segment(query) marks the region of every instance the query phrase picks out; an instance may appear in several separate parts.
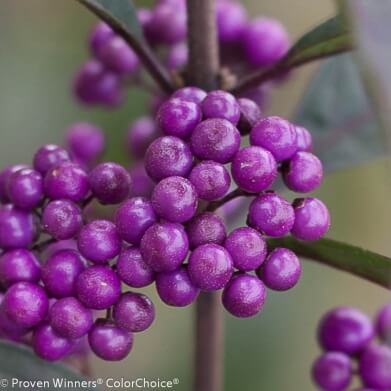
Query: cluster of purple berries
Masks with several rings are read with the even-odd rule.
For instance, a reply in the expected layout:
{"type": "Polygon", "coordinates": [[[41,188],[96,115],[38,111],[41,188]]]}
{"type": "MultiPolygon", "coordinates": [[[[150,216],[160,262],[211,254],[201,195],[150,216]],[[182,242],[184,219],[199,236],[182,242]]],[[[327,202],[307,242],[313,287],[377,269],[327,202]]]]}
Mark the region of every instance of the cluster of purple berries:
{"type": "Polygon", "coordinates": [[[347,389],[352,382],[356,373],[362,384],[362,388],[357,388],[356,391],[382,391],[391,390],[391,304],[387,304],[379,311],[374,322],[364,313],[356,308],[348,307],[339,307],[327,313],[320,322],[318,333],[319,343],[325,351],[315,362],[313,366],[313,379],[320,389],[327,391],[342,391],[347,389]]]}

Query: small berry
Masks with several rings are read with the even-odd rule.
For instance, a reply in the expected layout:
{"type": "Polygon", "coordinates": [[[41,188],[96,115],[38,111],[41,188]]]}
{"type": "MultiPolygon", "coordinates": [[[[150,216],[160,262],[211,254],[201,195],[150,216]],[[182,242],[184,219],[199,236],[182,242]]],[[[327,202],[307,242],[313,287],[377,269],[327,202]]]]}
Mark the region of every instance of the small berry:
{"type": "Polygon", "coordinates": [[[20,170],[26,168],[30,168],[26,165],[20,164],[16,165],[9,166],[0,171],[0,202],[4,204],[10,202],[10,200],[8,194],[8,185],[9,179],[12,175],[14,173],[20,170]]]}
{"type": "Polygon", "coordinates": [[[133,156],[137,158],[143,158],[148,147],[157,137],[159,133],[155,122],[152,118],[148,117],[142,117],[130,124],[127,134],[127,146],[129,153],[133,156]]]}
{"type": "Polygon", "coordinates": [[[295,130],[297,135],[297,143],[298,151],[311,152],[312,148],[312,143],[313,143],[311,134],[306,128],[299,126],[295,126],[295,130]]]}
{"type": "Polygon", "coordinates": [[[180,98],[184,100],[198,104],[200,104],[204,99],[207,95],[207,93],[203,90],[197,87],[194,87],[190,86],[188,87],[184,87],[175,91],[172,96],[174,98],[180,98]]]}
{"type": "Polygon", "coordinates": [[[391,340],[391,304],[389,303],[382,307],[380,311],[378,312],[376,320],[376,331],[380,338],[386,342],[390,342],[391,340]]]}
{"type": "Polygon", "coordinates": [[[67,151],[63,148],[57,145],[49,144],[42,146],[35,154],[33,159],[33,163],[34,169],[44,175],[50,170],[55,167],[63,163],[70,161],[70,157],[67,151]]]}
{"type": "Polygon", "coordinates": [[[227,120],[234,125],[238,124],[240,117],[240,107],[238,103],[233,95],[225,91],[219,90],[209,92],[205,99],[202,101],[201,106],[204,119],[210,119],[219,118],[227,120]]]}
{"type": "Polygon", "coordinates": [[[175,71],[182,68],[187,64],[188,60],[188,46],[185,42],[180,42],[170,47],[169,51],[167,55],[167,59],[166,64],[168,69],[172,71],[175,71]]]}
{"type": "Polygon", "coordinates": [[[247,22],[247,14],[245,9],[243,5],[239,3],[235,2],[225,1],[217,2],[216,19],[217,17],[217,27],[219,39],[220,43],[237,43],[240,39],[247,22]]]}
{"type": "Polygon", "coordinates": [[[103,45],[115,35],[114,31],[104,22],[103,21],[99,21],[94,27],[90,34],[89,41],[89,45],[91,50],[93,54],[97,55],[103,45]]]}
{"type": "Polygon", "coordinates": [[[137,163],[133,167],[129,169],[129,173],[131,180],[132,185],[129,193],[129,197],[150,197],[153,191],[154,183],[148,175],[146,171],[143,163],[137,163]]]}
{"type": "Polygon", "coordinates": [[[260,108],[257,103],[250,99],[246,98],[238,98],[238,102],[240,109],[241,116],[238,124],[238,128],[242,134],[248,134],[251,130],[262,117],[262,112],[260,108]]]}

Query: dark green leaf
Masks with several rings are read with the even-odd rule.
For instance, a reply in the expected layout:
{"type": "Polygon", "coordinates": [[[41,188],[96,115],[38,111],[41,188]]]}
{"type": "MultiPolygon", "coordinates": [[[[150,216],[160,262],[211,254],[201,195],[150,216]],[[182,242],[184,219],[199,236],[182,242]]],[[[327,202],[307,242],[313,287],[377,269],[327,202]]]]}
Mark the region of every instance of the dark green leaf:
{"type": "Polygon", "coordinates": [[[280,247],[286,247],[296,252],[299,256],[320,262],[327,265],[353,274],[366,279],[382,286],[388,289],[391,288],[391,259],[382,255],[348,244],[329,239],[324,239],[314,242],[303,242],[289,237],[278,239],[270,239],[268,242],[271,248],[280,247]]]}

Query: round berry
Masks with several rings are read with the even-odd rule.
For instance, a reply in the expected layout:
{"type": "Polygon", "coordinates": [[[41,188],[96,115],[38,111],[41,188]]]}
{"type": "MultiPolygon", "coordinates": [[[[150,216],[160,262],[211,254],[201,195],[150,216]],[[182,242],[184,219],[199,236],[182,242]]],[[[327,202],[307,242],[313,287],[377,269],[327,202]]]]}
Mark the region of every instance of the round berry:
{"type": "Polygon", "coordinates": [[[299,260],[295,253],[285,248],[275,248],[269,255],[259,271],[259,276],[268,288],[278,291],[284,291],[293,288],[299,281],[301,274],[301,265],[299,260]]]}
{"type": "Polygon", "coordinates": [[[294,224],[291,231],[292,235],[298,239],[310,241],[319,239],[326,234],[330,226],[330,217],[328,209],[323,202],[316,198],[307,197],[309,198],[298,199],[293,202],[295,217],[294,224]]]}
{"type": "Polygon", "coordinates": [[[203,90],[197,87],[189,86],[188,87],[184,87],[175,91],[172,96],[174,98],[180,98],[184,100],[198,104],[200,104],[204,99],[207,95],[207,93],[203,90]]]}
{"type": "Polygon", "coordinates": [[[188,46],[185,42],[180,42],[170,47],[167,55],[167,59],[166,64],[168,69],[172,71],[175,71],[182,68],[187,64],[188,60],[188,46]]]}
{"type": "Polygon", "coordinates": [[[220,90],[216,90],[209,93],[202,102],[201,105],[203,116],[206,119],[220,118],[230,121],[234,126],[239,122],[240,116],[240,108],[238,103],[233,95],[225,91],[220,90]]]}
{"type": "Polygon", "coordinates": [[[0,282],[3,287],[7,287],[15,283],[24,281],[27,282],[38,283],[41,276],[41,268],[39,262],[33,253],[25,249],[15,249],[2,254],[0,258],[0,282]]]}
{"type": "Polygon", "coordinates": [[[212,201],[222,197],[228,192],[231,184],[231,178],[226,168],[222,164],[212,161],[202,161],[193,168],[189,176],[189,180],[194,186],[200,199],[208,201],[212,201]]]}
{"type": "Polygon", "coordinates": [[[110,307],[117,302],[121,294],[121,283],[117,275],[110,267],[101,265],[94,265],[83,271],[78,277],[76,281],[76,290],[78,299],[88,308],[99,310],[106,309],[110,307]]]}
{"type": "Polygon", "coordinates": [[[231,170],[233,178],[240,188],[246,191],[258,193],[266,189],[272,185],[277,176],[277,164],[272,154],[265,149],[255,146],[249,146],[240,150],[235,156],[232,162],[232,166],[231,170]]]}
{"type": "Polygon", "coordinates": [[[162,301],[168,305],[176,307],[183,307],[193,303],[198,296],[199,290],[192,282],[190,278],[186,267],[182,266],[182,267],[173,271],[158,273],[156,280],[156,289],[162,301]]]}
{"type": "Polygon", "coordinates": [[[29,168],[27,165],[19,164],[18,165],[14,165],[7,167],[4,169],[0,171],[0,202],[5,203],[3,204],[10,202],[10,200],[8,194],[8,185],[9,179],[12,175],[14,173],[22,169],[29,168]]]}
{"type": "Polygon", "coordinates": [[[131,351],[133,343],[133,337],[132,333],[109,322],[110,321],[101,320],[97,320],[91,330],[90,330],[88,338],[90,347],[95,354],[102,359],[108,361],[119,361],[125,358],[131,351]]]}
{"type": "Polygon", "coordinates": [[[250,99],[246,98],[239,98],[237,101],[239,105],[240,109],[240,119],[238,124],[238,128],[242,134],[248,134],[251,130],[262,117],[262,112],[260,108],[257,103],[250,99]]]}
{"type": "Polygon", "coordinates": [[[224,287],[230,279],[233,273],[233,261],[227,250],[222,246],[215,244],[205,244],[196,248],[192,253],[189,259],[188,268],[189,274],[193,284],[202,290],[207,291],[212,291],[220,289],[224,287]]]}
{"type": "Polygon", "coordinates": [[[115,35],[114,31],[113,31],[109,25],[102,21],[99,21],[94,27],[90,34],[89,39],[89,45],[91,50],[93,54],[97,55],[103,45],[115,35]]]}
{"type": "Polygon", "coordinates": [[[56,333],[61,336],[70,339],[77,339],[82,337],[88,333],[93,324],[93,318],[92,311],[83,306],[75,297],[68,297],[56,301],[51,307],[49,313],[49,320],[50,324],[56,333]]]}
{"type": "Polygon", "coordinates": [[[359,361],[359,373],[363,382],[367,387],[371,387],[377,390],[387,390],[391,388],[391,348],[386,345],[374,345],[366,348],[361,355],[359,361]]]}
{"type": "Polygon", "coordinates": [[[327,352],[318,358],[313,365],[312,374],[315,382],[322,390],[331,391],[344,391],[349,385],[352,378],[353,370],[351,360],[346,354],[339,352],[327,352]]]}
{"type": "Polygon", "coordinates": [[[88,192],[88,181],[86,172],[77,164],[69,162],[66,162],[56,166],[48,171],[44,179],[44,189],[47,196],[51,199],[67,199],[76,202],[82,201],[86,196],[88,192]]]}
{"type": "Polygon", "coordinates": [[[282,197],[274,193],[265,193],[254,199],[250,205],[248,218],[249,224],[263,234],[268,236],[277,237],[283,236],[289,233],[293,226],[295,221],[295,214],[291,204],[282,197]]]}
{"type": "Polygon", "coordinates": [[[163,103],[158,111],[157,118],[158,125],[165,134],[185,139],[189,138],[196,125],[201,121],[201,110],[198,104],[179,98],[171,98],[163,103]]]}
{"type": "Polygon", "coordinates": [[[37,325],[43,321],[48,311],[49,301],[44,289],[37,285],[30,282],[18,282],[10,287],[5,294],[2,304],[5,313],[11,322],[13,322],[18,326],[24,328],[30,328],[37,325]]]}
{"type": "MultiPolygon", "coordinates": [[[[22,342],[22,338],[30,331],[28,328],[18,326],[12,321],[9,318],[6,314],[3,307],[1,305],[0,310],[0,338],[5,338],[17,342],[22,342]]],[[[3,300],[5,294],[1,294],[1,303],[3,300]]]]}
{"type": "Polygon", "coordinates": [[[132,185],[130,190],[129,197],[150,197],[153,191],[154,183],[148,175],[146,171],[143,163],[138,163],[133,166],[129,169],[129,173],[131,180],[132,185]]]}
{"type": "Polygon", "coordinates": [[[150,266],[148,266],[142,257],[141,253],[139,249],[135,247],[129,247],[128,249],[122,250],[118,258],[116,265],[119,278],[126,284],[131,287],[139,288],[147,286],[151,284],[155,279],[155,273],[150,266]]]}
{"type": "Polygon", "coordinates": [[[387,341],[385,342],[391,341],[391,304],[389,303],[382,307],[380,311],[378,312],[376,320],[376,329],[377,333],[382,340],[387,341]]]}
{"type": "Polygon", "coordinates": [[[187,228],[187,232],[189,240],[190,248],[193,249],[203,244],[212,243],[218,244],[222,245],[226,237],[226,231],[225,226],[223,221],[217,214],[210,212],[204,212],[197,215],[188,223],[187,228]]]}
{"type": "Polygon", "coordinates": [[[189,147],[185,142],[178,138],[173,136],[164,136],[157,139],[150,145],[145,154],[145,167],[148,174],[151,178],[157,181],[170,176],[182,176],[187,177],[193,165],[193,157],[189,147]]]}
{"type": "Polygon", "coordinates": [[[198,204],[198,198],[195,188],[190,181],[182,177],[177,176],[173,176],[161,180],[155,187],[152,194],[151,201],[155,212],[162,218],[171,222],[182,223],[191,219],[196,212],[198,204]]]}
{"type": "Polygon", "coordinates": [[[156,139],[158,135],[158,131],[155,122],[152,118],[148,117],[141,117],[130,125],[127,135],[127,146],[129,153],[133,156],[137,158],[143,158],[147,149],[152,142],[152,141],[156,139]]]}
{"type": "Polygon", "coordinates": [[[152,301],[145,295],[132,292],[128,292],[123,294],[114,307],[113,316],[115,323],[122,328],[132,332],[141,332],[149,328],[153,322],[155,317],[155,310],[152,301]]]}
{"type": "Polygon", "coordinates": [[[295,130],[297,135],[297,143],[298,151],[311,152],[312,148],[312,143],[313,143],[311,134],[306,128],[299,126],[295,126],[295,130]]]}
{"type": "Polygon", "coordinates": [[[365,314],[359,310],[351,307],[339,307],[329,312],[324,316],[319,325],[318,334],[319,340],[322,347],[328,350],[334,350],[343,352],[349,354],[354,354],[363,350],[370,342],[374,336],[374,328],[371,319],[365,314]]]}
{"type": "Polygon", "coordinates": [[[235,2],[225,1],[221,1],[216,4],[217,8],[216,13],[217,23],[217,27],[219,39],[220,43],[237,43],[240,39],[247,22],[247,14],[245,8],[242,4],[235,2]]]}
{"type": "Polygon", "coordinates": [[[241,318],[254,316],[260,312],[266,300],[266,289],[264,285],[257,277],[246,274],[241,274],[236,276],[235,276],[228,282],[223,291],[222,301],[224,306],[228,312],[237,317],[241,317],[241,318]]]}
{"type": "Polygon", "coordinates": [[[267,249],[265,240],[262,237],[256,230],[248,227],[242,227],[234,230],[230,233],[225,241],[224,246],[230,254],[233,260],[235,268],[242,271],[251,271],[257,269],[265,260],[267,249]]]}
{"type": "Polygon", "coordinates": [[[55,361],[60,360],[64,358],[70,354],[74,346],[74,342],[66,338],[59,336],[53,329],[49,324],[45,323],[37,327],[33,332],[32,340],[32,344],[35,354],[41,358],[48,361],[55,361]]]}
{"type": "Polygon", "coordinates": [[[160,224],[155,224],[148,228],[141,241],[140,248],[141,253],[144,260],[155,272],[171,271],[177,269],[182,263],[186,257],[189,249],[189,244],[187,235],[182,225],[173,223],[158,223],[160,224]]]}
{"type": "Polygon", "coordinates": [[[121,250],[121,239],[116,228],[115,224],[107,220],[96,220],[84,226],[80,232],[78,239],[78,247],[81,254],[87,259],[95,263],[104,263],[108,262],[119,254],[121,250]]]}
{"type": "Polygon", "coordinates": [[[46,291],[52,296],[56,298],[62,298],[75,295],[76,291],[75,286],[77,278],[85,268],[85,264],[84,264],[80,254],[76,251],[71,249],[62,249],[51,255],[42,267],[42,278],[46,291]]]}
{"type": "Polygon", "coordinates": [[[34,169],[44,175],[50,170],[55,167],[63,163],[70,161],[70,157],[67,151],[63,148],[57,145],[49,144],[42,146],[35,154],[33,159],[33,163],[34,169]]]}
{"type": "Polygon", "coordinates": [[[230,122],[224,119],[218,118],[214,118],[212,119],[208,119],[202,122],[195,128],[191,137],[191,147],[194,155],[200,159],[207,160],[212,160],[224,164],[232,160],[232,159],[240,147],[240,134],[237,128],[230,122]]]}
{"type": "Polygon", "coordinates": [[[115,222],[118,232],[122,239],[132,244],[137,245],[140,241],[145,232],[150,226],[156,222],[157,218],[151,202],[145,198],[139,197],[134,197],[124,202],[117,210],[115,216],[115,222]]]}

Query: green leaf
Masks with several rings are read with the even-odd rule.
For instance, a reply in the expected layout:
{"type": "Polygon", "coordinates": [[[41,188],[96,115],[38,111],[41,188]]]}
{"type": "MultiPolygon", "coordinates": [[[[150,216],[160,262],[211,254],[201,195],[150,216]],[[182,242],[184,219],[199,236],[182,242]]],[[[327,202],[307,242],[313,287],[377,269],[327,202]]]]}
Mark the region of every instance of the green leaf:
{"type": "Polygon", "coordinates": [[[321,159],[327,172],[345,168],[366,161],[384,156],[385,152],[384,141],[384,135],[377,121],[363,86],[358,69],[349,53],[329,60],[321,65],[309,85],[303,97],[293,121],[310,130],[314,138],[315,152],[321,159]]]}
{"type": "Polygon", "coordinates": [[[380,285],[388,289],[391,289],[391,258],[348,244],[329,239],[323,239],[313,242],[305,242],[299,241],[291,237],[276,239],[270,239],[268,242],[270,248],[285,247],[295,251],[299,256],[322,263],[335,268],[351,273],[380,285]]]}

